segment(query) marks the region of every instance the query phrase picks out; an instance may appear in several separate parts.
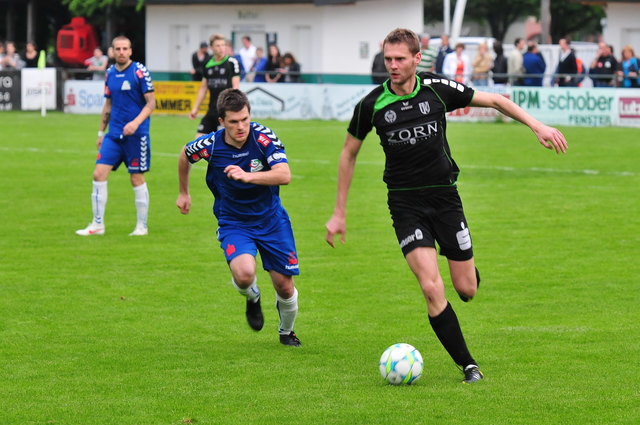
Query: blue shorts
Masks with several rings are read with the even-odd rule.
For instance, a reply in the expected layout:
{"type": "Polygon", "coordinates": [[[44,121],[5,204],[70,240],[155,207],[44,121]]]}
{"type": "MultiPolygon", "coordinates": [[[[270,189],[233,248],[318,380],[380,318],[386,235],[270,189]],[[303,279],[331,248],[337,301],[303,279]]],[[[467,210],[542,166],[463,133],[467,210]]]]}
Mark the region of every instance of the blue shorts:
{"type": "Polygon", "coordinates": [[[128,173],[143,173],[149,170],[150,166],[150,139],[148,134],[144,133],[136,133],[129,136],[114,136],[110,134],[105,135],[95,164],[105,164],[113,166],[114,172],[123,161],[128,169],[128,173]]]}
{"type": "Polygon", "coordinates": [[[218,228],[217,236],[228,263],[240,254],[249,254],[255,257],[259,250],[264,270],[269,271],[273,270],[283,275],[299,275],[298,258],[290,220],[286,211],[282,210],[282,214],[278,217],[259,226],[225,224],[218,228]]]}

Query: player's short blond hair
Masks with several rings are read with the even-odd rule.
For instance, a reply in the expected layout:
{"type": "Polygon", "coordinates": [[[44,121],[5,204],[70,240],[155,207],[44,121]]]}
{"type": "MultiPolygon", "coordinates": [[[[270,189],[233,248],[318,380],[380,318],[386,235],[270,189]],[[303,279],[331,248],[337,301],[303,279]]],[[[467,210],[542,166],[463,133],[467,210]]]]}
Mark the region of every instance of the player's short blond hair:
{"type": "Polygon", "coordinates": [[[210,46],[213,46],[214,42],[220,40],[226,41],[226,39],[223,35],[216,33],[211,36],[209,40],[210,46]]]}

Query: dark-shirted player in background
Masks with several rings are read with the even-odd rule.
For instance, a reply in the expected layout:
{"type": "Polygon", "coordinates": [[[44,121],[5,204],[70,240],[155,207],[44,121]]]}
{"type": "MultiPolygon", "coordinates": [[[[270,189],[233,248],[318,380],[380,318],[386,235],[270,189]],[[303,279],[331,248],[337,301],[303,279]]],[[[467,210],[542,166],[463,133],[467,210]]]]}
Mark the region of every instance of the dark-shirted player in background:
{"type": "Polygon", "coordinates": [[[190,118],[194,119],[197,115],[201,104],[209,89],[209,105],[207,113],[202,119],[196,133],[196,138],[217,130],[219,126],[217,106],[217,101],[218,97],[222,91],[228,88],[239,88],[240,80],[240,66],[236,58],[227,55],[227,47],[225,37],[219,34],[215,34],[210,37],[210,45],[214,56],[204,65],[202,83],[197,95],[196,101],[190,113],[190,118]]]}
{"type": "Polygon", "coordinates": [[[154,88],[148,71],[142,63],[131,60],[132,50],[130,40],[124,36],[117,36],[112,43],[116,62],[106,71],[105,86],[105,102],[102,112],[97,141],[97,147],[99,151],[93,176],[93,188],[91,197],[93,213],[93,220],[86,228],[75,231],[79,236],[103,235],[105,231],[104,217],[107,198],[107,179],[110,172],[117,169],[123,161],[127,166],[134,192],[137,215],[137,222],[131,236],[143,236],[148,234],[147,221],[149,202],[149,194],[144,176],[150,167],[150,139],[149,135],[150,121],[149,117],[155,108],[154,88]],[[108,125],[108,134],[104,134],[108,125]]]}
{"type": "Polygon", "coordinates": [[[411,30],[395,29],[384,40],[385,63],[390,78],[367,95],[356,106],[340,158],[338,176],[337,197],[334,213],[326,225],[327,231],[326,240],[333,248],[335,235],[339,233],[344,244],[346,229],[346,205],[348,192],[353,176],[356,158],[363,141],[368,133],[375,127],[386,156],[384,180],[388,188],[388,204],[399,244],[409,266],[419,283],[427,303],[429,320],[436,335],[455,362],[464,372],[464,382],[471,383],[483,378],[477,363],[468,350],[456,315],[445,296],[444,285],[437,265],[436,241],[440,248],[440,254],[447,257],[453,285],[464,302],[470,300],[476,293],[480,280],[474,261],[470,235],[456,186],[459,170],[452,158],[447,139],[445,113],[466,106],[491,107],[531,128],[540,143],[548,149],[555,149],[557,153],[565,152],[567,144],[561,132],[536,120],[512,102],[501,95],[476,91],[464,85],[427,72],[416,75],[416,68],[421,59],[419,38],[411,30]]]}
{"type": "Polygon", "coordinates": [[[257,331],[262,329],[264,321],[260,303],[260,290],[257,285],[256,270],[256,255],[259,250],[264,269],[269,272],[276,294],[276,307],[280,318],[279,337],[282,344],[293,346],[301,345],[293,329],[298,309],[298,293],[292,276],[299,274],[297,254],[290,219],[279,198],[279,186],[289,184],[291,175],[283,144],[271,129],[250,120],[250,105],[247,97],[239,89],[228,89],[220,93],[217,106],[223,128],[189,143],[183,149],[179,157],[178,168],[180,192],[176,203],[182,213],[187,214],[190,208],[189,177],[192,164],[204,158],[208,163],[206,182],[214,197],[213,212],[218,222],[217,236],[231,272],[233,285],[246,299],[246,318],[251,328],[257,331]]]}

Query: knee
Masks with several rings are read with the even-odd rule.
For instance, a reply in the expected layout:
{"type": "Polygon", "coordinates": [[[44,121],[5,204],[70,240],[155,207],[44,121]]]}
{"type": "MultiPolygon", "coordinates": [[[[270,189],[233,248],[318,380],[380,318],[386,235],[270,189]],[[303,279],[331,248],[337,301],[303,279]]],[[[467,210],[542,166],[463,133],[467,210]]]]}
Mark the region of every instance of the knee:
{"type": "Polygon", "coordinates": [[[288,299],[292,297],[295,293],[295,288],[294,281],[292,276],[282,276],[279,278],[273,279],[274,288],[276,292],[280,297],[284,299],[288,299]]]}
{"type": "Polygon", "coordinates": [[[430,278],[424,278],[419,281],[420,286],[424,296],[426,300],[436,301],[440,299],[444,299],[444,285],[442,279],[438,276],[430,278]]]}
{"type": "Polygon", "coordinates": [[[237,270],[234,270],[233,274],[233,278],[237,286],[241,288],[246,288],[252,285],[255,279],[255,272],[248,268],[241,268],[237,270]]]}
{"type": "Polygon", "coordinates": [[[470,298],[474,297],[477,291],[478,287],[478,280],[475,273],[471,275],[466,275],[462,277],[458,277],[453,283],[455,288],[458,293],[467,297],[470,298]]]}

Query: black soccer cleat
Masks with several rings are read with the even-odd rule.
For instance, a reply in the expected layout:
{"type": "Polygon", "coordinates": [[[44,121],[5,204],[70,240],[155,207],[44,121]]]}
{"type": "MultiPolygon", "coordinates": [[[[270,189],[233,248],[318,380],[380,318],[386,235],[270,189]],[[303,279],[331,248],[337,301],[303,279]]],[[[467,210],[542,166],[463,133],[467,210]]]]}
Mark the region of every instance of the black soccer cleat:
{"type": "Polygon", "coordinates": [[[252,329],[256,331],[260,331],[263,327],[264,323],[264,319],[263,314],[261,310],[260,298],[254,302],[247,298],[246,303],[246,317],[249,325],[252,329]]]}
{"type": "Polygon", "coordinates": [[[461,382],[464,383],[469,384],[482,380],[484,377],[482,373],[476,365],[469,365],[464,369],[465,379],[461,382]]]}
{"type": "Polygon", "coordinates": [[[280,334],[280,343],[284,345],[297,347],[301,346],[301,342],[300,341],[293,331],[292,331],[288,334],[280,334]]]}
{"type": "MultiPolygon", "coordinates": [[[[480,276],[478,270],[476,266],[475,271],[477,282],[477,288],[479,288],[480,282],[480,276]]],[[[459,294],[460,299],[464,302],[468,302],[472,297],[470,298],[462,294],[459,294]]]]}

